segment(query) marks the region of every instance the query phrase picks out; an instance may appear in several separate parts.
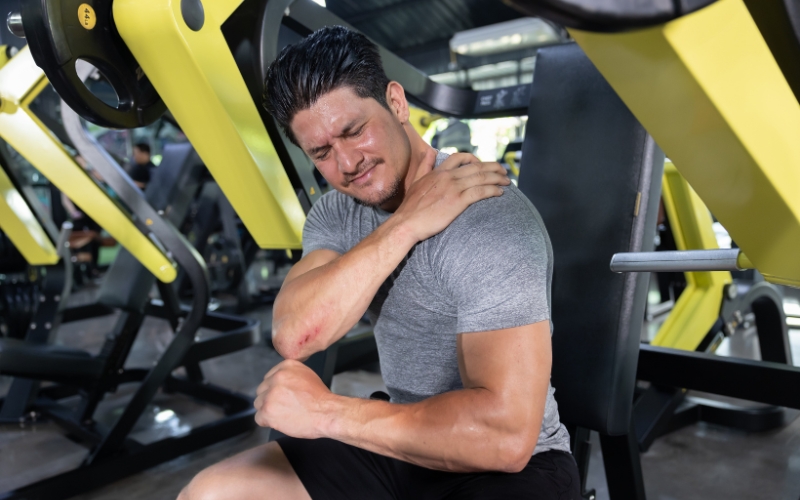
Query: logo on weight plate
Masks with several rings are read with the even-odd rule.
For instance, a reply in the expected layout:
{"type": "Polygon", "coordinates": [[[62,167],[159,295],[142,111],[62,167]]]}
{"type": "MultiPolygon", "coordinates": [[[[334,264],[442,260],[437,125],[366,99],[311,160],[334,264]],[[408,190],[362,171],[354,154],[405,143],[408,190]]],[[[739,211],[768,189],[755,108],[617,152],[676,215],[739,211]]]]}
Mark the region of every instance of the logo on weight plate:
{"type": "Polygon", "coordinates": [[[93,8],[87,3],[82,3],[78,9],[78,18],[80,23],[82,27],[88,30],[92,30],[96,24],[96,14],[93,8]]]}

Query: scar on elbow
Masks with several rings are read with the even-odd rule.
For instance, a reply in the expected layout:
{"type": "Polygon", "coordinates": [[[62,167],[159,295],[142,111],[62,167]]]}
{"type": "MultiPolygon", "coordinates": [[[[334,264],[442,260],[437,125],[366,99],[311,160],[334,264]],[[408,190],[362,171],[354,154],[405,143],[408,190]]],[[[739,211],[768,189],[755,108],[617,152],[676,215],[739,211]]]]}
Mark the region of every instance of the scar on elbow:
{"type": "Polygon", "coordinates": [[[321,330],[321,326],[315,326],[311,331],[306,333],[300,340],[297,346],[303,347],[318,336],[321,330]]]}

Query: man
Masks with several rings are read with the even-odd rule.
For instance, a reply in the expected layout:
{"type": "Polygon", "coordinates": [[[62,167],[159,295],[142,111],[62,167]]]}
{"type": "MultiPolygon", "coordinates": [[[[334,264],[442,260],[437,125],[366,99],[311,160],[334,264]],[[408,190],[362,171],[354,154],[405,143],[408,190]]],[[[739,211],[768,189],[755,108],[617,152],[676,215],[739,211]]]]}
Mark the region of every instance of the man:
{"type": "Polygon", "coordinates": [[[291,270],[274,305],[273,344],[286,360],[272,369],[258,388],[256,422],[290,436],[234,456],[198,474],[180,495],[181,500],[221,498],[253,499],[316,498],[502,498],[579,499],[579,479],[549,382],[551,363],[549,290],[552,271],[552,252],[541,219],[529,201],[510,183],[498,163],[480,163],[471,154],[439,155],[410,126],[408,106],[402,87],[385,76],[376,47],[363,36],[341,27],[323,28],[297,44],[286,48],[268,70],[265,92],[266,107],[334,189],[313,206],[304,229],[304,256],[291,270]],[[366,312],[371,318],[380,355],[381,371],[392,402],[349,398],[332,394],[302,360],[339,340],[366,312]]]}
{"type": "Polygon", "coordinates": [[[155,166],[151,160],[151,149],[148,143],[137,143],[133,149],[133,162],[128,171],[129,175],[134,182],[140,189],[144,190],[149,182],[151,177],[151,173],[155,166]]]}

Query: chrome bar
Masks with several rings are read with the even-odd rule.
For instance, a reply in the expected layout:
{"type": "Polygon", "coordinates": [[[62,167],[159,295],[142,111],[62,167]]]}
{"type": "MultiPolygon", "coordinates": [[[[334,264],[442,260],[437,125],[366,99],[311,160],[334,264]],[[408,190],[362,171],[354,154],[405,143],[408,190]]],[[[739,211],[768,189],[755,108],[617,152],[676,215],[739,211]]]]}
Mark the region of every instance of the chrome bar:
{"type": "Polygon", "coordinates": [[[679,272],[702,271],[739,271],[743,269],[738,266],[740,251],[737,247],[733,249],[691,250],[681,251],[637,252],[618,253],[613,255],[610,264],[610,270],[617,273],[630,272],[679,272]]]}

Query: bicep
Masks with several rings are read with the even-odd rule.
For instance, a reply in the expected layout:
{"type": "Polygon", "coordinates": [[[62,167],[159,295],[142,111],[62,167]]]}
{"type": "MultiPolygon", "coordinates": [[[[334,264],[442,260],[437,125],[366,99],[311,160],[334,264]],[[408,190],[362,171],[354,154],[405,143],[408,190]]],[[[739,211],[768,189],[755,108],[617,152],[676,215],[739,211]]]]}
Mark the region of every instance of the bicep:
{"type": "Polygon", "coordinates": [[[500,406],[510,412],[509,417],[519,421],[522,425],[537,429],[541,426],[549,383],[552,360],[550,329],[549,321],[542,321],[532,324],[499,330],[463,334],[459,335],[457,344],[460,373],[464,387],[468,389],[481,388],[489,391],[496,397],[500,406]]]}
{"type": "MultiPolygon", "coordinates": [[[[454,234],[448,236],[459,239],[450,242],[438,254],[434,266],[444,292],[450,297],[457,311],[457,333],[481,332],[512,328],[535,323],[550,319],[548,293],[550,282],[551,257],[546,232],[533,217],[515,213],[497,220],[487,217],[479,218],[482,212],[464,212],[468,217],[459,221],[454,234]]],[[[497,202],[493,204],[509,212],[512,208],[497,202]]]]}
{"type": "Polygon", "coordinates": [[[327,264],[340,257],[339,253],[329,249],[319,249],[311,252],[301,258],[289,271],[283,283],[284,286],[295,279],[312,270],[327,264]]]}

